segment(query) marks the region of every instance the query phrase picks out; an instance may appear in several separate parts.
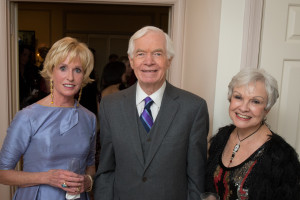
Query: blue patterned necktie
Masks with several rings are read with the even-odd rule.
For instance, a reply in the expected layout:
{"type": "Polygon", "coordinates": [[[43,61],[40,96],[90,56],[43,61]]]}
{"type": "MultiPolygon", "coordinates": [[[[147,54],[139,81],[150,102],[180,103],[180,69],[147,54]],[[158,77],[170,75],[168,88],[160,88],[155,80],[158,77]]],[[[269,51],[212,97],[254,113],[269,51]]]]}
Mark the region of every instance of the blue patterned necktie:
{"type": "Polygon", "coordinates": [[[153,100],[149,97],[147,97],[143,100],[145,101],[145,105],[144,110],[140,116],[141,121],[147,132],[147,134],[150,130],[153,124],[153,120],[152,115],[150,108],[153,103],[153,100]]]}

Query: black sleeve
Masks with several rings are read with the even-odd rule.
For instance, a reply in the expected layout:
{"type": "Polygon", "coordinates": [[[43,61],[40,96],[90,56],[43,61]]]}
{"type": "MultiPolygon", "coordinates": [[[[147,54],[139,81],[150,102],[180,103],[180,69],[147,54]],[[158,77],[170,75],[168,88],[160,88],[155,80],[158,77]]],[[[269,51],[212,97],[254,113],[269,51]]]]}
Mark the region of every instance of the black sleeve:
{"type": "Polygon", "coordinates": [[[270,145],[266,149],[266,151],[261,160],[257,165],[257,168],[250,187],[249,195],[249,199],[262,200],[280,200],[284,199],[299,200],[300,198],[300,167],[299,158],[295,150],[285,141],[279,135],[273,134],[271,137],[270,145]]]}

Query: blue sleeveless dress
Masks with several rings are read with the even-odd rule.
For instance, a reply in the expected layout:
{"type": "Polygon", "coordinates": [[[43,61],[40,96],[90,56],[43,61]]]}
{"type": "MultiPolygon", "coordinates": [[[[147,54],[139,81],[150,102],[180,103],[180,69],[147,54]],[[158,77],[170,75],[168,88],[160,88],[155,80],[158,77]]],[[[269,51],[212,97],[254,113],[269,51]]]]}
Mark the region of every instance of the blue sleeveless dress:
{"type": "MultiPolygon", "coordinates": [[[[23,171],[30,172],[45,172],[51,169],[68,169],[68,163],[71,158],[78,158],[81,160],[80,167],[80,173],[84,174],[87,166],[94,165],[95,155],[95,144],[96,118],[94,114],[80,105],[77,107],[77,101],[73,107],[49,107],[40,105],[35,103],[19,111],[16,115],[7,131],[7,135],[3,144],[0,154],[0,170],[7,170],[14,169],[17,163],[23,154],[23,171]]],[[[18,188],[14,196],[13,200],[64,200],[66,192],[59,188],[53,187],[49,185],[38,185],[36,186],[18,188]]],[[[80,200],[89,200],[87,193],[82,193],[80,200]]]]}

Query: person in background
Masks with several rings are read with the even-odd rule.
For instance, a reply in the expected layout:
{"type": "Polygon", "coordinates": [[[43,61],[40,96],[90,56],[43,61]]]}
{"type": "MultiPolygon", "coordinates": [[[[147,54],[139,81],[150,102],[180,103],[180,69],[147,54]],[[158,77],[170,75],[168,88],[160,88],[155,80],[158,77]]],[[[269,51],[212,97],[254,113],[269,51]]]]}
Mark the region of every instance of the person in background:
{"type": "Polygon", "coordinates": [[[129,87],[136,83],[137,79],[132,68],[131,69],[130,62],[128,56],[123,56],[119,58],[120,62],[123,62],[125,64],[126,68],[125,77],[126,81],[124,83],[124,89],[129,87]]]}
{"type": "Polygon", "coordinates": [[[118,60],[119,56],[116,54],[113,53],[109,55],[108,62],[114,62],[118,60]]]}
{"type": "Polygon", "coordinates": [[[218,133],[211,139],[209,153],[206,177],[206,191],[218,193],[221,199],[234,200],[238,199],[245,200],[265,200],[300,199],[300,165],[297,153],[284,139],[272,131],[266,123],[266,116],[274,104],[279,96],[277,82],[273,77],[261,69],[246,68],[242,70],[236,75],[232,79],[228,86],[229,114],[233,124],[220,128],[218,133]]]}
{"type": "Polygon", "coordinates": [[[129,200],[200,200],[200,193],[204,191],[204,184],[207,149],[207,136],[209,128],[209,119],[206,101],[200,97],[175,87],[166,81],[166,73],[170,66],[174,53],[173,45],[169,36],[160,29],[152,26],[147,26],[137,31],[131,38],[129,42],[128,54],[131,66],[138,80],[136,84],[122,91],[103,97],[100,104],[100,140],[101,144],[100,161],[95,178],[94,196],[96,200],[112,200],[116,199],[129,200]]]}
{"type": "Polygon", "coordinates": [[[53,44],[45,59],[43,71],[41,73],[44,78],[50,82],[50,86],[51,94],[18,112],[8,128],[6,137],[0,152],[0,184],[19,186],[14,196],[14,200],[34,199],[36,200],[71,199],[80,195],[80,200],[85,200],[89,199],[87,192],[91,190],[93,184],[92,177],[95,172],[94,160],[95,150],[95,139],[96,119],[95,115],[80,105],[78,101],[74,97],[86,84],[92,81],[89,76],[93,68],[93,56],[91,52],[84,43],[80,43],[75,39],[66,37],[53,44]],[[69,170],[69,163],[73,158],[80,159],[79,169],[76,173],[69,170]],[[16,171],[15,168],[17,163],[23,156],[23,171],[16,171]]]}
{"type": "Polygon", "coordinates": [[[21,109],[39,100],[40,84],[42,78],[39,73],[38,67],[34,65],[34,51],[31,46],[21,44],[19,47],[19,89],[20,109],[21,109]]]}
{"type": "Polygon", "coordinates": [[[103,71],[102,78],[101,94],[101,98],[109,94],[120,91],[120,90],[125,89],[125,86],[124,85],[126,81],[126,73],[125,75],[126,69],[124,63],[117,61],[113,62],[111,62],[106,65],[103,71]]]}
{"type": "Polygon", "coordinates": [[[40,64],[39,66],[39,70],[42,71],[44,67],[44,62],[48,52],[49,52],[50,49],[48,47],[44,46],[39,48],[38,47],[38,52],[41,59],[42,59],[40,64]]]}
{"type": "MultiPolygon", "coordinates": [[[[119,91],[125,89],[124,85],[125,79],[125,66],[122,62],[116,61],[112,62],[110,62],[106,64],[103,71],[102,78],[101,77],[102,82],[100,94],[98,98],[100,103],[102,97],[109,95],[119,91]]],[[[95,157],[96,170],[97,170],[99,162],[99,157],[101,149],[100,140],[100,131],[97,132],[96,147],[96,159],[95,157]]]]}
{"type": "MultiPolygon", "coordinates": [[[[41,75],[40,82],[40,87],[39,91],[38,100],[43,98],[50,94],[50,90],[49,81],[46,81],[41,75]]],[[[39,47],[38,50],[39,54],[42,59],[42,63],[41,61],[39,68],[39,73],[43,70],[44,66],[44,62],[47,54],[49,50],[49,48],[47,47],[39,47]]],[[[33,101],[32,103],[34,103],[33,101]]]]}
{"type": "MultiPolygon", "coordinates": [[[[90,79],[93,79],[94,81],[90,83],[87,84],[82,90],[82,92],[80,104],[92,112],[97,116],[98,116],[98,111],[99,107],[98,100],[98,94],[99,94],[97,86],[98,79],[96,77],[96,73],[94,68],[90,74],[90,79]]],[[[95,60],[95,50],[91,48],[89,48],[93,54],[94,58],[94,62],[95,60]]]]}

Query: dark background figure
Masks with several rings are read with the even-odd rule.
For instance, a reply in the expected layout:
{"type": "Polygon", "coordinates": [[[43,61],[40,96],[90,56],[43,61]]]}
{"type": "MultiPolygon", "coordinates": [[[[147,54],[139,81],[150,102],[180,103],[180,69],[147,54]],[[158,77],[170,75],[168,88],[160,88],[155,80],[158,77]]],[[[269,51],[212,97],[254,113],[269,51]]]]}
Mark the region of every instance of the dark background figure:
{"type": "MultiPolygon", "coordinates": [[[[47,96],[50,92],[50,85],[48,81],[46,81],[42,76],[40,82],[39,99],[41,99],[47,96]]],[[[43,70],[44,66],[44,61],[49,50],[49,48],[47,47],[40,47],[38,50],[40,57],[43,59],[39,67],[38,68],[39,72],[41,72],[43,70]]]]}
{"type": "MultiPolygon", "coordinates": [[[[94,81],[88,84],[82,89],[82,93],[80,103],[82,105],[86,108],[92,112],[97,116],[98,116],[98,95],[97,80],[94,68],[90,75],[90,78],[94,80],[94,81]]],[[[95,59],[95,50],[91,48],[89,48],[93,54],[95,59]]]]}
{"type": "Polygon", "coordinates": [[[126,68],[125,76],[126,80],[126,82],[124,84],[125,88],[127,88],[131,86],[136,83],[137,79],[132,68],[131,69],[130,62],[128,56],[121,56],[119,59],[119,61],[123,62],[125,64],[126,68]]]}
{"type": "Polygon", "coordinates": [[[108,59],[110,63],[111,62],[114,62],[118,60],[119,56],[117,54],[111,53],[113,54],[110,54],[108,59]]]}
{"type": "Polygon", "coordinates": [[[93,70],[90,75],[90,78],[94,80],[93,82],[88,84],[82,89],[82,93],[81,97],[80,104],[92,112],[97,116],[98,114],[98,94],[97,83],[96,79],[95,70],[93,70]]]}
{"type": "MultiPolygon", "coordinates": [[[[108,95],[119,91],[125,88],[124,85],[126,68],[123,62],[115,61],[114,62],[110,62],[105,65],[102,76],[101,81],[101,88],[98,101],[100,102],[101,98],[108,95]]],[[[97,132],[96,143],[96,152],[95,161],[96,171],[99,163],[99,157],[101,148],[100,143],[100,132],[101,131],[97,132]]]]}
{"type": "Polygon", "coordinates": [[[49,50],[49,48],[47,47],[40,47],[39,49],[38,47],[38,52],[40,56],[42,59],[42,61],[39,67],[40,71],[42,71],[44,67],[44,61],[49,50]]]}
{"type": "Polygon", "coordinates": [[[20,109],[21,109],[35,102],[40,99],[39,95],[40,87],[40,83],[42,78],[40,74],[39,73],[38,67],[34,65],[35,61],[34,50],[33,48],[27,45],[20,44],[19,49],[19,81],[20,109]]]}
{"type": "Polygon", "coordinates": [[[115,61],[113,62],[109,62],[104,68],[101,81],[101,88],[100,93],[101,91],[101,97],[108,95],[121,90],[125,88],[124,84],[126,81],[125,75],[126,69],[126,67],[124,63],[123,62],[115,61]]]}

